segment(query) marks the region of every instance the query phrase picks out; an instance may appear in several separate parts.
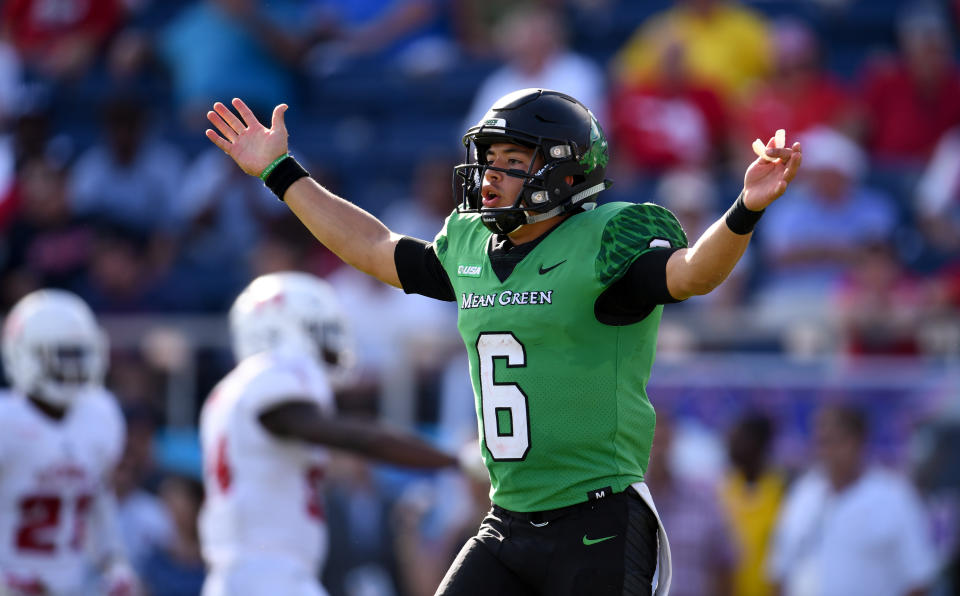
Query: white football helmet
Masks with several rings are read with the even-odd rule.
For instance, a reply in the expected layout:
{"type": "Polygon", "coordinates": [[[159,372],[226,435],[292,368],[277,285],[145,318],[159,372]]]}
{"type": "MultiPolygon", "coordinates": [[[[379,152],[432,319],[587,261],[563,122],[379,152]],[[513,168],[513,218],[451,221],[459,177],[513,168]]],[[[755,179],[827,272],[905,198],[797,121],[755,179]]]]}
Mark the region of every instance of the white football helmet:
{"type": "Polygon", "coordinates": [[[91,309],[81,298],[69,292],[55,289],[40,289],[22,298],[11,310],[4,321],[2,337],[2,356],[7,377],[16,390],[59,407],[67,408],[81,392],[89,388],[102,386],[107,367],[108,342],[91,309]]]}
{"type": "Polygon", "coordinates": [[[230,310],[229,319],[234,355],[238,361],[260,352],[282,348],[309,354],[326,367],[334,382],[343,380],[352,362],[351,344],[345,320],[333,288],[325,281],[308,273],[290,271],[266,274],[255,279],[240,293],[230,310]]]}

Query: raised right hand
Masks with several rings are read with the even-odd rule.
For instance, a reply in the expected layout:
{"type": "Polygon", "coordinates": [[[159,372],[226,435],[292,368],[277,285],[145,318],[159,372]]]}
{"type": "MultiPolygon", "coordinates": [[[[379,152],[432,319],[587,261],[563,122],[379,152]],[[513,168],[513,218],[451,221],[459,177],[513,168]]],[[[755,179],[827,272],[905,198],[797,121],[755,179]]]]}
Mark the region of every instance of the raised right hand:
{"type": "Polygon", "coordinates": [[[205,131],[207,138],[232,158],[245,173],[257,176],[277,158],[288,152],[288,135],[283,116],[288,107],[285,103],[277,106],[273,110],[271,128],[267,128],[262,125],[247,105],[238,98],[233,98],[232,103],[239,116],[221,102],[216,102],[206,116],[220,134],[210,128],[205,131]]]}

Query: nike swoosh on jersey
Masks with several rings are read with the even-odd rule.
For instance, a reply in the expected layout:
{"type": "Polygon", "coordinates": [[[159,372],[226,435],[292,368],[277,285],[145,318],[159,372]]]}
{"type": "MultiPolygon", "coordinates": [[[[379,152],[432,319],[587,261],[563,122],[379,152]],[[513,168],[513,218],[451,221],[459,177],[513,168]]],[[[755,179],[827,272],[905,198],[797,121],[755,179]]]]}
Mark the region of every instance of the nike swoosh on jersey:
{"type": "Polygon", "coordinates": [[[582,539],[582,543],[587,546],[588,546],[602,542],[612,539],[616,537],[616,535],[613,535],[596,539],[589,539],[585,534],[582,539]]]}
{"type": "Polygon", "coordinates": [[[539,272],[541,275],[545,274],[566,262],[566,259],[549,267],[544,268],[542,263],[539,268],[539,272]]]}

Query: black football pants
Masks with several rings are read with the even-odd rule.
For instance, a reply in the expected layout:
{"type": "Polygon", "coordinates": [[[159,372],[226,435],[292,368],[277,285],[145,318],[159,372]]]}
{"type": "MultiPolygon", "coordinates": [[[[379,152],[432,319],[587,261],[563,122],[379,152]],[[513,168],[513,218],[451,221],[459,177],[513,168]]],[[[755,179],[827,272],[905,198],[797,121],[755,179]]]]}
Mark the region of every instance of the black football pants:
{"type": "Polygon", "coordinates": [[[483,521],[476,536],[470,538],[461,550],[438,588],[437,595],[450,596],[541,596],[571,596],[650,595],[657,562],[658,522],[648,506],[631,487],[622,492],[605,498],[558,510],[531,514],[515,513],[494,506],[483,521]]]}

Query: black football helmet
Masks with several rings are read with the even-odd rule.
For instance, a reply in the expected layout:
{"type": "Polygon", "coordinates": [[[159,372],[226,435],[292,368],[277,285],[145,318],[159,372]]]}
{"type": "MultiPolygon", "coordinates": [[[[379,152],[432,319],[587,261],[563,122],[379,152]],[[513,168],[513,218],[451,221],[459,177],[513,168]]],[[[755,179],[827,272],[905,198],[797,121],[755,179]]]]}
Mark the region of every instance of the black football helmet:
{"type": "Polygon", "coordinates": [[[455,167],[454,190],[458,213],[479,213],[485,226],[495,233],[508,234],[519,227],[578,209],[592,209],[596,204],[597,194],[609,186],[611,181],[604,179],[609,158],[607,141],[596,119],[587,107],[572,97],[556,91],[541,89],[522,89],[500,98],[479,122],[468,130],[462,140],[466,150],[466,162],[455,167]],[[522,189],[513,206],[494,208],[482,207],[480,192],[486,170],[499,171],[506,175],[524,178],[522,189]],[[486,150],[495,143],[511,143],[534,148],[542,161],[541,167],[534,172],[534,161],[526,172],[495,167],[486,163],[486,150]],[[567,184],[566,176],[573,176],[573,184],[567,184]]]}

